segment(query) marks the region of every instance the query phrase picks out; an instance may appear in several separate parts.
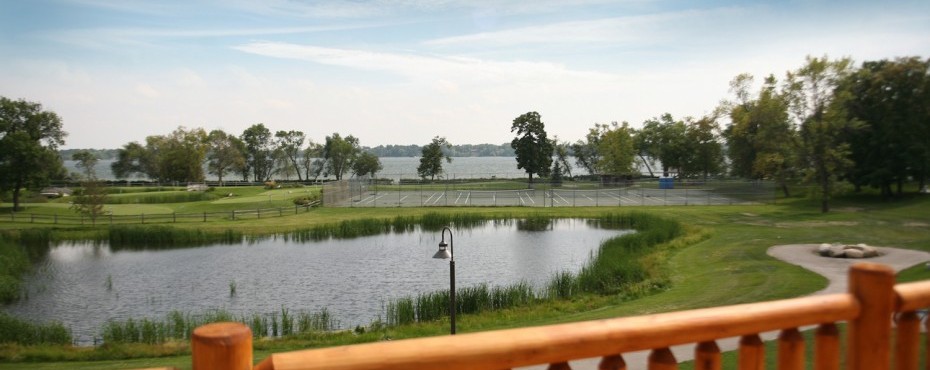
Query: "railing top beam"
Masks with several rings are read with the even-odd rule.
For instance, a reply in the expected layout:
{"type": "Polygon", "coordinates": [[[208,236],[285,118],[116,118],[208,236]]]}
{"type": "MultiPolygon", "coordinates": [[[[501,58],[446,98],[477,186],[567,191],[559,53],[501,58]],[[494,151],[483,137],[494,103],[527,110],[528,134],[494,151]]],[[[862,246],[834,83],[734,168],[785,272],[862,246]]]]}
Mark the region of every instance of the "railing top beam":
{"type": "Polygon", "coordinates": [[[906,312],[924,308],[930,307],[930,281],[922,281],[920,282],[897,284],[894,289],[895,293],[895,311],[900,312],[906,312]]]}
{"type": "Polygon", "coordinates": [[[256,369],[373,369],[390,368],[421,369],[442,368],[446,370],[482,368],[506,368],[622,353],[681,344],[707,341],[793,327],[854,319],[860,313],[860,306],[850,294],[837,294],[651,315],[459,335],[455,336],[426,338],[273,354],[259,365],[256,369]]]}

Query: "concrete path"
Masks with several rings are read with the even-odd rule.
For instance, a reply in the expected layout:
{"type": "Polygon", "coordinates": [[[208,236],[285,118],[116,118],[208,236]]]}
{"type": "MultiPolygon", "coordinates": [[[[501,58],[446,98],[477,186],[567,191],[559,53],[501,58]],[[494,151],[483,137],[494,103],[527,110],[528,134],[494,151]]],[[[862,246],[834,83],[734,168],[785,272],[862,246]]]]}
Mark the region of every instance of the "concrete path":
{"type": "MultiPolygon", "coordinates": [[[[766,252],[771,256],[822,275],[829,280],[828,287],[811,294],[814,295],[841,293],[847,291],[847,275],[849,266],[857,262],[864,261],[885,264],[897,271],[925,262],[930,261],[930,253],[903,249],[876,247],[882,256],[863,260],[821,257],[816,252],[819,244],[799,244],[797,245],[782,245],[772,247],[766,252]]],[[[648,350],[623,354],[629,370],[645,370],[648,356],[648,350]]],[[[672,351],[679,362],[692,360],[694,355],[694,344],[690,344],[671,347],[672,351]]],[[[600,358],[573,360],[570,364],[574,370],[597,369],[600,358]]],[[[722,352],[737,350],[739,338],[726,338],[717,341],[718,346],[722,352]]],[[[763,341],[773,340],[777,338],[778,332],[759,333],[763,341]]],[[[546,365],[519,368],[529,370],[540,370],[547,369],[546,365]]]]}

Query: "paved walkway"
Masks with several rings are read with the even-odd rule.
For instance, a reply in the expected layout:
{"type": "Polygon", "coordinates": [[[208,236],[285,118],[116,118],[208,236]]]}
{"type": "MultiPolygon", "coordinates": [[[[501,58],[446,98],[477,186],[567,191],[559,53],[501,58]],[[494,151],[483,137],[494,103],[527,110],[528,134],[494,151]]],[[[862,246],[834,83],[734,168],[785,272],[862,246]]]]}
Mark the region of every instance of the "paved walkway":
{"type": "MultiPolygon", "coordinates": [[[[816,251],[819,244],[798,244],[796,245],[782,245],[772,247],[766,252],[771,256],[822,275],[829,280],[828,287],[811,294],[814,295],[841,293],[847,291],[847,274],[849,267],[856,262],[865,261],[884,264],[889,266],[898,271],[930,260],[930,253],[919,251],[891,248],[876,248],[882,256],[862,260],[837,258],[833,259],[819,256],[816,251]]],[[[646,369],[648,350],[623,354],[629,370],[637,370],[646,369]]],[[[688,344],[671,347],[672,351],[679,362],[693,360],[694,344],[688,344]]],[[[569,363],[574,370],[597,369],[600,358],[575,360],[569,363]]],[[[718,346],[722,352],[737,350],[739,338],[726,338],[717,341],[718,346]]],[[[777,338],[778,332],[759,333],[763,341],[773,340],[777,338]]],[[[547,365],[519,368],[526,369],[539,370],[546,369],[547,365]]]]}

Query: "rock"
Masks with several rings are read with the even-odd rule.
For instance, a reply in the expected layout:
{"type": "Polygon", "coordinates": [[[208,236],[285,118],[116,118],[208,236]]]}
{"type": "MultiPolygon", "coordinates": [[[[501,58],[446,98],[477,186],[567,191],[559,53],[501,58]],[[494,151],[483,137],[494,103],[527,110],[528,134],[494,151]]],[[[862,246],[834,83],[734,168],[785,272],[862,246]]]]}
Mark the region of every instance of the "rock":
{"type": "Polygon", "coordinates": [[[831,245],[830,249],[829,256],[835,258],[841,258],[845,257],[845,250],[842,245],[831,245]]]}
{"type": "Polygon", "coordinates": [[[859,244],[855,245],[851,245],[845,246],[846,250],[857,250],[862,252],[865,258],[875,257],[879,255],[876,249],[872,247],[865,244],[859,244]]]}
{"type": "Polygon", "coordinates": [[[864,258],[865,255],[863,251],[856,249],[846,249],[845,252],[845,257],[848,258],[854,258],[859,259],[864,258]]]}
{"type": "Polygon", "coordinates": [[[824,243],[819,246],[818,250],[818,254],[822,256],[829,256],[831,247],[831,245],[826,243],[824,243]]]}

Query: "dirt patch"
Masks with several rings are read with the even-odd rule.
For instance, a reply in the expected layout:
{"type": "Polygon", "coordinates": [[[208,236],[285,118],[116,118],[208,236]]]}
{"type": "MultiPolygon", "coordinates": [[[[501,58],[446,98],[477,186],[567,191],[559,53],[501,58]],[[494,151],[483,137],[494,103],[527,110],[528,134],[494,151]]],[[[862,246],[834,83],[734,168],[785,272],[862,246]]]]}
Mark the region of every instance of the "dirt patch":
{"type": "Polygon", "coordinates": [[[860,224],[858,222],[850,221],[830,221],[826,222],[820,221],[807,221],[805,222],[788,222],[776,223],[775,227],[784,228],[811,227],[817,227],[840,226],[856,226],[860,224]]]}
{"type": "Polygon", "coordinates": [[[904,224],[905,227],[914,227],[921,228],[930,227],[930,224],[921,222],[909,222],[904,224]]]}
{"type": "Polygon", "coordinates": [[[741,215],[749,217],[755,217],[759,216],[757,214],[749,213],[741,213],[741,215]]]}

